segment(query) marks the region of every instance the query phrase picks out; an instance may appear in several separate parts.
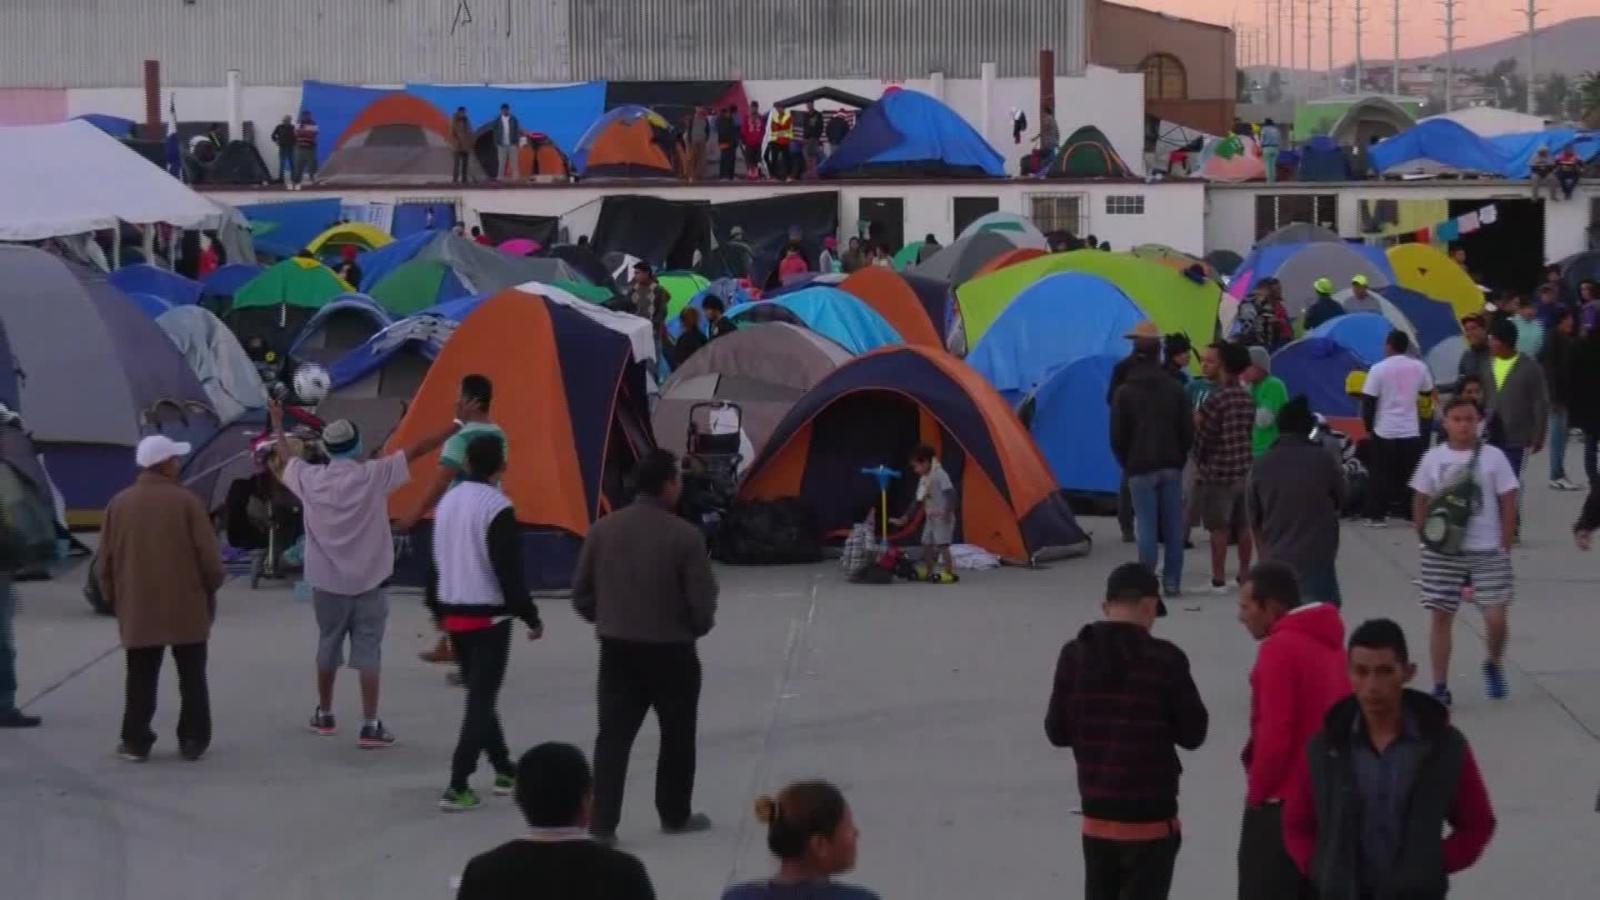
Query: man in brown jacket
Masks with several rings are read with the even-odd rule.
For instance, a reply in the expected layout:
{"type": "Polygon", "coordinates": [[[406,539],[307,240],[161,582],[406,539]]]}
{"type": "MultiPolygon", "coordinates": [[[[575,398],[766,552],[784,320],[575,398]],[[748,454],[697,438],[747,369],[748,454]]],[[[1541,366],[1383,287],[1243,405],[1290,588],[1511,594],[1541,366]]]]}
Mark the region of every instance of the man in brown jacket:
{"type": "Polygon", "coordinates": [[[225,580],[217,537],[201,500],[178,482],[182,459],[192,448],[161,435],[145,437],[136,448],[136,461],[141,470],[135,483],[113,498],[107,509],[101,540],[98,576],[102,592],[115,610],[127,664],[125,706],[118,755],[131,762],[146,762],[157,735],[151,730],[164,648],[170,647],[179,677],[181,708],[177,729],[180,753],[188,760],[199,760],[212,738],[206,670],[207,642],[215,613],[215,594],[225,580]]]}
{"type": "Polygon", "coordinates": [[[612,844],[621,815],[627,767],[632,745],[647,713],[654,708],[661,732],[655,801],[663,830],[673,835],[710,829],[708,817],[691,811],[696,758],[696,723],[702,673],[695,642],[713,629],[717,591],[701,532],[674,512],[681,488],[676,457],[661,449],[647,454],[634,469],[639,496],[631,505],[599,520],[590,530],[580,553],[573,582],[573,604],[579,616],[595,624],[600,646],[598,689],[599,725],[595,754],[595,797],[590,831],[598,842],[612,844]]]}
{"type": "Polygon", "coordinates": [[[452,183],[465,184],[469,182],[470,155],[473,151],[475,139],[469,117],[465,107],[458,107],[451,121],[450,142],[453,155],[452,183]]]}

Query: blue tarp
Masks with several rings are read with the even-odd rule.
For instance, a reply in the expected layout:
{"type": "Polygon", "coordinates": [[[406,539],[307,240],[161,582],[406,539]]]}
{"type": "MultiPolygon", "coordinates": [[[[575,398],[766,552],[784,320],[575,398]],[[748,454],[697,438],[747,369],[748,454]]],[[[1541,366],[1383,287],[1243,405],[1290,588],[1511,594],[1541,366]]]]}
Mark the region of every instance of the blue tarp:
{"type": "Polygon", "coordinates": [[[829,287],[816,287],[783,296],[776,300],[742,304],[727,311],[729,318],[736,320],[746,318],[759,321],[770,317],[782,320],[797,319],[808,328],[833,340],[854,354],[862,354],[882,346],[905,343],[902,338],[883,316],[863,301],[844,291],[829,287]],[[779,307],[789,312],[790,316],[770,316],[769,307],[779,307]]]}
{"type": "Polygon", "coordinates": [[[123,267],[113,271],[107,276],[107,280],[113,285],[127,293],[141,293],[157,297],[172,305],[190,305],[198,302],[203,289],[201,284],[169,270],[142,263],[123,267]]]}
{"type": "Polygon", "coordinates": [[[1284,382],[1290,396],[1305,395],[1313,412],[1332,417],[1353,417],[1360,415],[1359,402],[1345,392],[1345,381],[1351,371],[1367,369],[1367,363],[1336,341],[1320,337],[1306,337],[1289,344],[1272,357],[1272,374],[1284,382]]]}
{"type": "Polygon", "coordinates": [[[1384,347],[1388,334],[1396,328],[1386,317],[1378,313],[1348,313],[1325,322],[1308,333],[1307,337],[1328,339],[1350,351],[1368,366],[1384,359],[1384,347]]]}
{"type": "Polygon", "coordinates": [[[305,80],[302,86],[301,110],[309,110],[319,127],[318,160],[324,163],[336,147],[337,142],[363,110],[379,99],[401,92],[393,89],[376,89],[310,80],[305,80]]]}
{"type": "Polygon", "coordinates": [[[362,282],[356,287],[364,293],[370,293],[372,287],[396,269],[416,256],[425,247],[443,232],[435,230],[425,230],[416,232],[384,246],[361,254],[357,261],[362,271],[362,282]]]}
{"type": "Polygon", "coordinates": [[[455,86],[420,84],[407,84],[406,91],[433,104],[447,117],[452,116],[457,107],[465,107],[475,130],[480,129],[497,119],[501,103],[508,104],[523,130],[544,133],[566,154],[572,155],[584,131],[605,111],[605,81],[592,81],[555,88],[511,88],[495,86],[455,86]]]}
{"type": "Polygon", "coordinates": [[[327,198],[239,205],[236,209],[252,222],[271,224],[271,228],[252,240],[257,251],[282,258],[289,258],[299,253],[315,237],[341,219],[341,204],[339,198],[327,198]]]}
{"type": "Polygon", "coordinates": [[[133,120],[106,114],[89,113],[75,116],[74,119],[86,121],[110,135],[119,139],[127,138],[132,136],[137,125],[133,120]]]}
{"type": "Polygon", "coordinates": [[[230,297],[246,284],[264,271],[264,267],[259,265],[234,263],[222,266],[201,280],[203,294],[210,296],[230,297]]]}
{"type": "Polygon", "coordinates": [[[1586,161],[1600,154],[1600,131],[1583,131],[1571,128],[1556,127],[1541,131],[1510,134],[1487,138],[1488,142],[1506,158],[1506,167],[1499,173],[1508,178],[1527,178],[1530,174],[1532,161],[1541,147],[1548,147],[1552,159],[1561,153],[1567,146],[1573,146],[1579,158],[1586,161]]]}
{"type": "Polygon", "coordinates": [[[1462,331],[1453,306],[1448,302],[1434,299],[1419,292],[1394,285],[1383,287],[1380,293],[1382,297],[1390,301],[1410,322],[1415,329],[1420,351],[1424,355],[1440,342],[1452,336],[1460,336],[1462,331]]]}
{"type": "Polygon", "coordinates": [[[859,115],[856,126],[817,171],[823,178],[894,174],[898,169],[907,174],[948,174],[999,177],[1004,176],[1004,159],[966,120],[933,97],[912,90],[891,90],[859,115]]]}
{"type": "Polygon", "coordinates": [[[1381,141],[1369,149],[1369,158],[1375,170],[1381,173],[1406,164],[1419,161],[1430,162],[1456,170],[1502,176],[1510,169],[1510,160],[1500,148],[1457,123],[1447,119],[1429,119],[1397,135],[1381,141]]]}
{"type": "Polygon", "coordinates": [[[1057,371],[1037,392],[1030,429],[1058,482],[1065,491],[1116,494],[1120,484],[1121,470],[1110,448],[1110,408],[1106,401],[1112,372],[1120,357],[1109,355],[1098,355],[1083,358],[1057,371]]]}
{"type": "Polygon", "coordinates": [[[421,232],[448,232],[456,221],[456,208],[454,203],[432,203],[417,201],[409,201],[396,204],[390,227],[390,234],[397,239],[408,237],[421,232]],[[428,222],[429,209],[433,214],[432,224],[428,222]]]}
{"type": "Polygon", "coordinates": [[[1024,290],[998,317],[967,358],[967,363],[985,377],[1014,407],[1048,380],[1055,371],[1088,356],[1106,355],[1120,358],[1127,355],[1132,346],[1125,336],[1138,322],[1147,318],[1138,305],[1111,282],[1099,276],[1072,272],[1052,274],[1024,290]]]}
{"type": "MultiPolygon", "coordinates": [[[[1348,160],[1339,144],[1332,138],[1326,135],[1315,135],[1301,145],[1297,170],[1297,181],[1330,182],[1351,180],[1352,176],[1348,160]]],[[[1284,163],[1280,156],[1280,164],[1284,163]]]]}

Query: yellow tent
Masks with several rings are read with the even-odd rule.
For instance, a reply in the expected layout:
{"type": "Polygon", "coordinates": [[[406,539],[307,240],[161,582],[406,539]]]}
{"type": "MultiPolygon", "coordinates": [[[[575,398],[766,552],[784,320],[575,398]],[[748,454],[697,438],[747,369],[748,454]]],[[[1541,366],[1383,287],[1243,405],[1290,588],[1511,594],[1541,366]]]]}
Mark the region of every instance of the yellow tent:
{"type": "Polygon", "coordinates": [[[1407,243],[1393,246],[1386,251],[1388,259],[1400,286],[1449,303],[1458,318],[1483,311],[1484,302],[1483,293],[1469,275],[1445,253],[1427,243],[1407,243]]]}
{"type": "Polygon", "coordinates": [[[364,250],[376,249],[393,242],[393,237],[374,226],[358,222],[348,222],[335,225],[322,232],[310,241],[305,248],[310,253],[317,254],[326,246],[337,246],[352,245],[364,250]]]}

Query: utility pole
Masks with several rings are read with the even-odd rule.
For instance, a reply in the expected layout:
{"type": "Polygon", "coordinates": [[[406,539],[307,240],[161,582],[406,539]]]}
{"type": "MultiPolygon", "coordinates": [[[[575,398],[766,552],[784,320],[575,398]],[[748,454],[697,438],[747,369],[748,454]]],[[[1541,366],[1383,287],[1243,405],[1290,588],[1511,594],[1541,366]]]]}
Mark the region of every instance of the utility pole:
{"type": "Polygon", "coordinates": [[[1362,92],[1362,88],[1364,80],[1364,63],[1362,53],[1362,36],[1364,21],[1362,4],[1361,0],[1354,0],[1355,38],[1355,72],[1354,93],[1359,96],[1362,92]]]}
{"type": "Polygon", "coordinates": [[[1305,84],[1305,93],[1308,99],[1312,91],[1311,85],[1312,81],[1311,74],[1314,70],[1312,59],[1312,42],[1313,0],[1305,0],[1306,4],[1305,11],[1305,64],[1307,76],[1305,84]]]}
{"type": "Polygon", "coordinates": [[[1454,52],[1455,32],[1455,25],[1458,20],[1455,15],[1455,6],[1456,0],[1441,0],[1444,11],[1443,23],[1445,28],[1444,38],[1446,67],[1444,93],[1444,112],[1453,111],[1454,52]]]}
{"type": "Polygon", "coordinates": [[[1328,77],[1328,95],[1333,96],[1337,94],[1333,50],[1334,40],[1334,0],[1327,0],[1326,58],[1328,77]]]}
{"type": "Polygon", "coordinates": [[[1262,55],[1262,66],[1270,66],[1272,49],[1271,36],[1271,0],[1262,0],[1263,23],[1262,34],[1263,38],[1262,55]]]}
{"type": "Polygon", "coordinates": [[[1289,59],[1289,69],[1292,77],[1297,68],[1295,55],[1296,47],[1295,35],[1296,21],[1296,15],[1295,0],[1289,0],[1289,22],[1288,37],[1289,59]]]}
{"type": "Polygon", "coordinates": [[[1526,12],[1527,22],[1527,62],[1525,112],[1531,115],[1535,113],[1535,92],[1536,70],[1535,41],[1537,15],[1543,11],[1536,7],[1536,0],[1527,0],[1526,12]]]}
{"type": "Polygon", "coordinates": [[[1276,44],[1277,50],[1276,67],[1282,70],[1284,59],[1284,33],[1283,10],[1283,0],[1276,0],[1276,44]]]}
{"type": "Polygon", "coordinates": [[[1400,92],[1400,0],[1393,0],[1392,7],[1393,26],[1392,45],[1392,95],[1398,97],[1400,92]]]}

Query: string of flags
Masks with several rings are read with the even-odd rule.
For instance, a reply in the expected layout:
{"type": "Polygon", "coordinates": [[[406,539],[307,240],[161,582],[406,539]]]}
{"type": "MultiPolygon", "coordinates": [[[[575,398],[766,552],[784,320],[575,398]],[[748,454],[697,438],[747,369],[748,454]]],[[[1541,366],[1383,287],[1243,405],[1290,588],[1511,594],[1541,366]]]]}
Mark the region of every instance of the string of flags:
{"type": "Polygon", "coordinates": [[[1471,234],[1498,221],[1497,207],[1492,203],[1480,208],[1415,231],[1387,234],[1373,239],[1374,243],[1384,246],[1410,242],[1429,243],[1436,241],[1447,243],[1455,241],[1463,235],[1471,234]]]}

